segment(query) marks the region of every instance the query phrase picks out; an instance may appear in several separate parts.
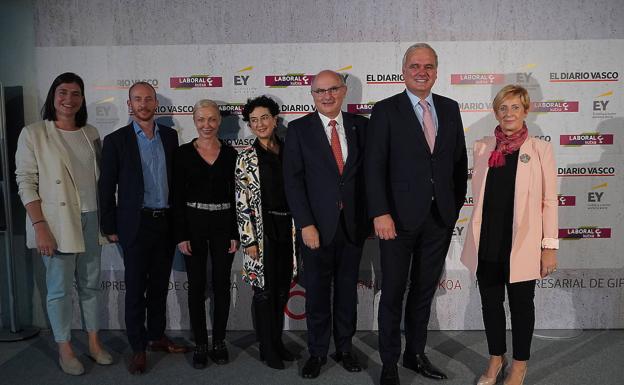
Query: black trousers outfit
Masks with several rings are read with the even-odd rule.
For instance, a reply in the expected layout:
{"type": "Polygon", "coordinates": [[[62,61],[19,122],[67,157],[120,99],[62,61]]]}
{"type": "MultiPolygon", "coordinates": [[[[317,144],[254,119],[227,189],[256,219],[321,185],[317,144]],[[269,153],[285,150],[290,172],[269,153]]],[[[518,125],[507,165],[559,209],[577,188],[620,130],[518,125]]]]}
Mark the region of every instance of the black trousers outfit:
{"type": "Polygon", "coordinates": [[[234,253],[228,253],[231,243],[232,236],[230,227],[222,225],[229,222],[228,218],[232,216],[229,210],[211,211],[189,208],[187,210],[188,222],[197,225],[190,227],[191,239],[190,239],[192,255],[185,255],[185,260],[189,285],[188,292],[188,303],[191,325],[195,338],[196,345],[208,344],[205,299],[205,289],[207,277],[207,255],[210,250],[212,269],[213,299],[213,323],[212,332],[213,342],[225,340],[226,330],[231,299],[230,293],[231,285],[230,279],[234,253]]]}
{"type": "Polygon", "coordinates": [[[257,336],[266,357],[270,357],[283,347],[281,339],[284,325],[284,309],[288,301],[293,268],[293,253],[291,215],[280,216],[264,212],[263,217],[265,228],[263,244],[264,288],[253,287],[254,295],[252,302],[252,308],[257,336]]]}
{"type": "Polygon", "coordinates": [[[404,295],[409,277],[408,295],[405,304],[404,324],[406,340],[405,355],[423,354],[426,343],[428,325],[432,300],[441,276],[453,229],[445,225],[438,211],[436,204],[432,202],[430,211],[422,225],[414,231],[410,231],[398,229],[396,238],[392,240],[380,240],[382,279],[382,289],[378,314],[379,330],[379,349],[383,365],[392,365],[397,363],[401,353],[401,323],[404,295]]]}
{"type": "Polygon", "coordinates": [[[352,338],[356,330],[357,316],[357,283],[362,250],[362,244],[355,244],[348,238],[344,222],[344,216],[342,215],[333,240],[329,245],[313,250],[302,244],[302,252],[304,267],[304,274],[306,293],[306,318],[308,333],[308,347],[310,355],[320,357],[327,356],[329,347],[331,327],[333,323],[334,342],[337,352],[350,352],[352,348],[352,338]],[[333,283],[333,301],[331,296],[332,290],[333,283]]]}
{"type": "Polygon", "coordinates": [[[508,274],[508,266],[501,263],[491,263],[480,261],[477,270],[477,276],[482,306],[483,319],[488,345],[489,354],[499,356],[506,353],[506,317],[504,308],[505,292],[507,290],[511,320],[513,352],[513,359],[521,361],[529,360],[532,337],[534,329],[535,318],[534,297],[536,280],[532,280],[514,283],[509,283],[508,274]]]}
{"type": "Polygon", "coordinates": [[[166,301],[174,251],[174,246],[170,234],[170,211],[166,210],[159,214],[142,209],[139,229],[135,242],[129,245],[122,245],[125,270],[124,275],[126,289],[125,298],[125,321],[129,343],[134,352],[142,352],[146,350],[147,342],[159,340],[164,334],[166,323],[166,301]]]}

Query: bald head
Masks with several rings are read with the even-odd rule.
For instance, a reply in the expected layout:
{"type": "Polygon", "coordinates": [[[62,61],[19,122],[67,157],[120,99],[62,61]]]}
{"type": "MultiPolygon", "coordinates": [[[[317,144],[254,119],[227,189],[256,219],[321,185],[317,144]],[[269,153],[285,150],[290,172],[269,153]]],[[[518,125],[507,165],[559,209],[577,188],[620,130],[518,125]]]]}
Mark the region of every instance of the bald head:
{"type": "Polygon", "coordinates": [[[316,74],[311,84],[312,91],[316,89],[317,78],[318,80],[319,78],[323,79],[327,77],[332,78],[338,81],[341,85],[346,86],[346,84],[342,75],[332,70],[325,69],[316,74]]]}
{"type": "Polygon", "coordinates": [[[327,70],[323,70],[316,75],[311,86],[311,91],[317,111],[321,114],[333,120],[340,112],[347,90],[343,77],[335,71],[327,70]]]}

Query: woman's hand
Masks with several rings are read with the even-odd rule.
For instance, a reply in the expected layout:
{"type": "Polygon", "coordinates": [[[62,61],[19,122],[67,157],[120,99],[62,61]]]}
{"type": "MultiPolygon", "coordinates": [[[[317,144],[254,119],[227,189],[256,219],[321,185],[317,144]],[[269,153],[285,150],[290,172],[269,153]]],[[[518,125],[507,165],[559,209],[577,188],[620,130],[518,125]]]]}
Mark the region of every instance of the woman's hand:
{"type": "Polygon", "coordinates": [[[541,277],[543,278],[555,272],[557,268],[557,250],[553,249],[543,249],[541,256],[541,277]]]}
{"type": "Polygon", "coordinates": [[[232,240],[234,239],[230,240],[230,248],[228,249],[228,253],[234,253],[238,250],[239,246],[239,241],[237,240],[232,240]]]}
{"type": "Polygon", "coordinates": [[[258,260],[259,258],[259,249],[257,245],[253,245],[246,248],[245,249],[245,254],[249,255],[253,260],[258,260]]]}
{"type": "Polygon", "coordinates": [[[192,251],[190,243],[190,241],[183,241],[179,243],[178,244],[177,246],[181,253],[185,255],[192,255],[192,251]]]}
{"type": "Polygon", "coordinates": [[[35,233],[35,239],[38,251],[40,255],[44,256],[52,256],[57,248],[57,243],[54,236],[51,232],[47,222],[42,221],[34,225],[35,233]]]}

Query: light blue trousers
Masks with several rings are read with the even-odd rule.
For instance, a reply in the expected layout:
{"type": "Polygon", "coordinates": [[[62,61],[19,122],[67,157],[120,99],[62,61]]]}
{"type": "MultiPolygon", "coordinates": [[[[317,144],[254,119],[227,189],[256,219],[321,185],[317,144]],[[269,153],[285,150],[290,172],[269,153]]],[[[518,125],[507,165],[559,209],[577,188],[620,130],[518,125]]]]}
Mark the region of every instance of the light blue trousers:
{"type": "Polygon", "coordinates": [[[98,219],[97,212],[90,212],[81,214],[82,228],[85,244],[85,253],[63,253],[56,251],[53,256],[42,256],[46,270],[47,302],[48,315],[56,342],[67,342],[71,340],[71,333],[72,313],[73,306],[72,302],[74,278],[80,304],[82,319],[84,329],[89,332],[98,330],[99,302],[99,297],[101,289],[100,277],[101,263],[101,247],[98,240],[98,219]]]}

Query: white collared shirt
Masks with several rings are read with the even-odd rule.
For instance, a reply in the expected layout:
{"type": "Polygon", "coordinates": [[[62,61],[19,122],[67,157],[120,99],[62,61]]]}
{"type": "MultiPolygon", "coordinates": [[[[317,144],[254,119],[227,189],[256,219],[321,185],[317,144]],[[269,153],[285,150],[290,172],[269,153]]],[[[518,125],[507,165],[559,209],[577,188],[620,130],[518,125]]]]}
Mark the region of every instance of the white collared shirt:
{"type": "Polygon", "coordinates": [[[342,112],[340,112],[336,118],[332,119],[329,118],[320,113],[319,112],[319,116],[323,124],[324,129],[329,142],[331,148],[331,137],[332,127],[328,124],[332,120],[337,121],[336,128],[338,136],[340,142],[343,161],[346,164],[348,153],[348,148],[343,120],[342,112]]]}

